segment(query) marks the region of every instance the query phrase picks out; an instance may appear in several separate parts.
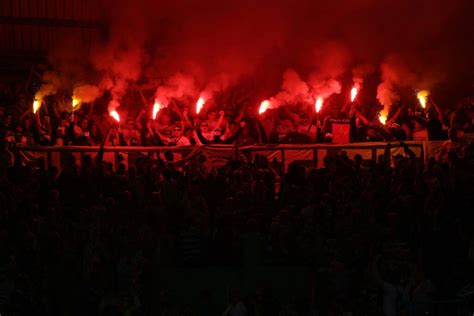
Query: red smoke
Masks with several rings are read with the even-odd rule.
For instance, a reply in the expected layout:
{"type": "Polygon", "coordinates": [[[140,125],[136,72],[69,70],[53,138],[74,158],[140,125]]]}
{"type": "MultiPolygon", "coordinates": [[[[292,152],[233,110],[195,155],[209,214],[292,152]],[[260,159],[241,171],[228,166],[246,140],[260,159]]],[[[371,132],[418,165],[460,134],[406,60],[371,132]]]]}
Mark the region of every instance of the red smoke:
{"type": "Polygon", "coordinates": [[[186,0],[182,2],[103,0],[98,3],[98,10],[104,13],[105,32],[92,40],[92,49],[77,50],[81,45],[79,37],[74,39],[75,47],[67,39],[58,41],[58,46],[51,53],[51,61],[70,87],[77,82],[87,82],[111,91],[113,100],[120,101],[132,82],[156,87],[156,98],[165,107],[173,99],[191,98],[195,100],[202,94],[207,99],[245,78],[253,78],[256,94],[274,95],[277,102],[292,102],[298,99],[314,99],[316,95],[325,97],[341,92],[341,76],[352,71],[355,84],[362,85],[364,77],[380,68],[381,82],[377,94],[378,100],[388,108],[398,97],[397,89],[401,86],[428,89],[436,93],[435,85],[440,82],[450,84],[458,91],[460,82],[472,85],[474,60],[471,56],[474,46],[471,33],[470,16],[472,0],[433,2],[425,0],[382,2],[374,0],[299,1],[281,0],[268,1],[232,0],[225,1],[209,0],[186,0]],[[279,92],[281,74],[291,66],[293,73],[286,72],[279,92]]]}

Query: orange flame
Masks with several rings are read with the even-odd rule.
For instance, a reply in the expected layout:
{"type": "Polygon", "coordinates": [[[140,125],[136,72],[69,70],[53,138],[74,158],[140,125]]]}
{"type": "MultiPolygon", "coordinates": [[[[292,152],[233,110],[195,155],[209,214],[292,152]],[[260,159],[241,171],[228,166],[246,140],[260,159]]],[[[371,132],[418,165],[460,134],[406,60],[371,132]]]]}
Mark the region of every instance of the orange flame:
{"type": "Polygon", "coordinates": [[[33,103],[33,113],[36,114],[36,112],[40,109],[42,102],[41,100],[35,99],[33,103]]]}
{"type": "Polygon", "coordinates": [[[115,110],[113,110],[109,112],[109,115],[114,118],[117,122],[120,122],[120,117],[117,111],[115,110]]]}
{"type": "Polygon", "coordinates": [[[422,91],[418,92],[417,97],[419,101],[422,108],[426,108],[427,100],[428,95],[429,97],[429,91],[425,90],[420,90],[422,91]]]}
{"type": "Polygon", "coordinates": [[[203,97],[200,97],[197,102],[196,105],[196,113],[199,114],[202,109],[203,108],[206,101],[203,97]]]}
{"type": "Polygon", "coordinates": [[[378,118],[381,124],[384,125],[386,124],[387,120],[387,116],[384,114],[380,113],[378,118]]]}
{"type": "Polygon", "coordinates": [[[156,100],[153,106],[153,110],[152,115],[153,119],[156,119],[157,113],[160,111],[161,107],[160,103],[157,101],[156,100]]]}
{"type": "Polygon", "coordinates": [[[73,97],[72,100],[72,108],[73,110],[82,102],[78,99],[73,97]]]}
{"type": "Polygon", "coordinates": [[[325,100],[321,97],[318,97],[315,103],[315,107],[316,113],[319,113],[321,111],[324,101],[325,100]]]}
{"type": "Polygon", "coordinates": [[[271,104],[269,100],[264,100],[261,104],[259,108],[259,113],[260,115],[264,113],[270,108],[271,104]]]}
{"type": "Polygon", "coordinates": [[[359,92],[357,87],[356,86],[353,86],[352,90],[351,88],[351,102],[354,102],[355,98],[357,97],[358,93],[359,92]]]}

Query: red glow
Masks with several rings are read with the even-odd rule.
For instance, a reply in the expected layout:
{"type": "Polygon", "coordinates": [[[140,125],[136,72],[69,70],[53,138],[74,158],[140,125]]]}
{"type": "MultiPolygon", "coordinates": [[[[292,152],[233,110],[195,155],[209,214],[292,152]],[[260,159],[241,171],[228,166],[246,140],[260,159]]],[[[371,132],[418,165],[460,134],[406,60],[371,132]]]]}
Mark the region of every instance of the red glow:
{"type": "Polygon", "coordinates": [[[203,97],[200,97],[197,102],[196,105],[196,113],[199,114],[202,109],[203,108],[206,101],[203,97]]]}
{"type": "Polygon", "coordinates": [[[324,101],[325,100],[321,97],[318,97],[315,103],[315,107],[316,113],[319,113],[321,111],[324,101]]]}
{"type": "Polygon", "coordinates": [[[271,104],[269,100],[264,100],[261,104],[259,108],[259,113],[260,115],[266,112],[269,107],[270,109],[271,104]]]}
{"type": "Polygon", "coordinates": [[[160,103],[157,101],[156,100],[153,106],[152,118],[155,119],[156,119],[157,113],[160,111],[161,107],[160,103]]]}
{"type": "Polygon", "coordinates": [[[113,110],[109,112],[109,115],[114,118],[117,122],[120,122],[120,117],[117,111],[115,110],[113,110]]]}
{"type": "Polygon", "coordinates": [[[355,85],[351,90],[351,102],[354,102],[355,98],[357,97],[358,93],[359,92],[357,87],[355,85]]]}

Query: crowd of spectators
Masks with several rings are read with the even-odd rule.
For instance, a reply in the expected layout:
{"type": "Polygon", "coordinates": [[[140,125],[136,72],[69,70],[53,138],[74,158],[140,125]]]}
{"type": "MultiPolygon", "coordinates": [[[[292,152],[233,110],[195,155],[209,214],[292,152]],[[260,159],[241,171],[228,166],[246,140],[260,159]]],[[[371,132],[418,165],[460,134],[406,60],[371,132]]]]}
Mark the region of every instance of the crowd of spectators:
{"type": "MultiPolygon", "coordinates": [[[[200,151],[183,160],[175,161],[172,152],[167,152],[164,160],[153,155],[139,156],[136,160],[114,166],[103,160],[103,145],[96,158],[85,155],[78,161],[65,153],[60,170],[56,165],[46,169],[44,160],[28,162],[5,142],[1,141],[0,162],[0,309],[6,315],[328,315],[441,315],[472,312],[472,285],[474,280],[473,177],[474,149],[472,145],[460,145],[454,136],[451,143],[459,146],[446,146],[446,159],[429,158],[424,164],[403,142],[404,155],[390,156],[390,143],[377,161],[365,160],[358,154],[351,160],[344,151],[324,157],[324,168],[307,168],[297,163],[290,164],[287,171],[260,155],[251,160],[241,160],[239,155],[221,166],[211,165],[200,151]],[[197,284],[203,291],[194,298],[173,296],[157,276],[162,267],[178,267],[241,266],[249,254],[257,265],[307,267],[310,287],[305,295],[297,296],[289,289],[285,297],[273,297],[271,283],[246,293],[237,284],[229,284],[228,289],[211,289],[209,284],[197,284]],[[227,292],[229,301],[212,301],[216,290],[227,292]]],[[[122,135],[140,135],[139,129],[133,130],[134,121],[130,121],[130,130],[122,135]]],[[[84,115],[74,126],[86,128],[89,124],[84,115]]],[[[237,133],[243,133],[244,124],[235,127],[237,133]]],[[[205,137],[205,126],[201,123],[201,136],[205,137]]],[[[24,136],[30,125],[24,125],[24,136]]],[[[210,117],[216,122],[223,117],[210,117]]],[[[101,146],[109,141],[103,138],[101,146]]]]}
{"type": "Polygon", "coordinates": [[[396,104],[384,125],[356,101],[335,112],[327,110],[317,115],[301,105],[287,105],[258,115],[252,106],[210,108],[197,115],[183,104],[173,103],[152,119],[145,101],[141,107],[118,108],[120,123],[97,105],[85,104],[73,112],[68,109],[66,98],[51,96],[34,115],[25,96],[16,107],[0,107],[0,313],[7,315],[250,315],[471,315],[473,311],[474,254],[473,181],[474,146],[466,140],[465,134],[473,132],[473,98],[462,99],[455,108],[443,110],[430,98],[426,110],[396,104]],[[331,143],[333,119],[349,123],[351,142],[376,141],[398,141],[404,153],[390,156],[391,143],[376,161],[365,160],[358,154],[351,159],[345,151],[326,155],[323,168],[306,167],[296,162],[290,164],[287,170],[279,163],[258,155],[251,157],[236,153],[231,160],[216,166],[198,148],[184,159],[176,160],[169,150],[161,157],[155,153],[141,154],[126,163],[118,158],[116,165],[104,160],[104,146],[183,146],[207,144],[233,144],[241,146],[263,143],[331,143]],[[250,291],[232,279],[226,288],[213,289],[212,284],[181,284],[177,286],[201,288],[192,298],[171,291],[173,286],[163,281],[160,271],[167,268],[231,267],[243,272],[250,264],[261,267],[303,267],[306,272],[307,293],[301,294],[288,287],[286,295],[272,294],[279,275],[250,291]],[[23,145],[65,146],[100,146],[98,156],[83,154],[79,160],[68,152],[63,153],[60,166],[47,166],[43,158],[27,160],[15,147],[23,145]],[[419,160],[406,144],[404,140],[445,140],[438,156],[419,160]],[[217,291],[225,294],[228,300],[220,300],[217,291]]]}
{"type": "Polygon", "coordinates": [[[264,143],[329,143],[333,141],[333,124],[335,120],[346,123],[350,132],[349,142],[427,140],[447,140],[449,128],[455,128],[460,138],[466,133],[474,133],[474,96],[460,100],[455,107],[439,107],[432,98],[428,98],[426,108],[421,108],[419,104],[406,105],[399,103],[393,105],[385,123],[380,122],[378,114],[371,112],[371,107],[351,101],[341,108],[328,102],[320,113],[316,114],[310,104],[290,104],[274,109],[270,109],[260,115],[256,114],[257,108],[248,104],[238,104],[233,107],[215,104],[204,108],[198,116],[191,105],[172,101],[168,107],[160,110],[156,118],[152,120],[152,112],[147,100],[139,103],[124,104],[116,110],[121,114],[119,123],[106,111],[107,105],[83,104],[72,112],[70,100],[63,96],[58,95],[46,98],[38,111],[34,114],[29,99],[25,97],[17,105],[4,107],[0,103],[0,124],[6,140],[9,144],[61,146],[65,145],[96,146],[105,140],[107,146],[183,146],[221,143],[228,144],[233,143],[241,146],[264,143]]]}

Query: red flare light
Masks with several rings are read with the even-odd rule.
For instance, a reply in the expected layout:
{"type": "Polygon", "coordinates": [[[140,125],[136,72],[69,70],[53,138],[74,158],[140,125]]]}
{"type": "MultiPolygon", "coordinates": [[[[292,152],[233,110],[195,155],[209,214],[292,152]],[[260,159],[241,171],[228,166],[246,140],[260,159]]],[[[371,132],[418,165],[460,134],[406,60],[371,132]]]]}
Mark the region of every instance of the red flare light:
{"type": "Polygon", "coordinates": [[[316,113],[319,113],[321,111],[324,101],[325,100],[321,97],[318,97],[315,103],[315,107],[316,113]]]}
{"type": "Polygon", "coordinates": [[[259,113],[260,115],[266,112],[271,105],[269,100],[264,100],[261,104],[259,108],[259,113]]]}
{"type": "Polygon", "coordinates": [[[35,99],[33,103],[33,113],[36,114],[36,112],[40,109],[41,105],[41,100],[35,99]]]}
{"type": "Polygon", "coordinates": [[[160,111],[161,107],[160,103],[157,101],[156,100],[153,106],[153,110],[152,117],[154,119],[156,119],[157,113],[160,111]]]}
{"type": "Polygon", "coordinates": [[[420,90],[422,91],[418,92],[417,97],[419,101],[422,108],[425,109],[426,107],[429,94],[430,94],[429,91],[425,90],[420,90]]]}
{"type": "Polygon", "coordinates": [[[117,122],[120,122],[120,117],[117,111],[115,110],[113,110],[109,112],[109,115],[114,118],[117,122]]]}
{"type": "Polygon", "coordinates": [[[206,101],[203,97],[200,97],[197,102],[196,105],[196,113],[199,114],[202,109],[203,108],[206,101]]]}
{"type": "Polygon", "coordinates": [[[354,101],[358,94],[358,89],[355,85],[351,90],[351,102],[355,102],[354,101]]]}

